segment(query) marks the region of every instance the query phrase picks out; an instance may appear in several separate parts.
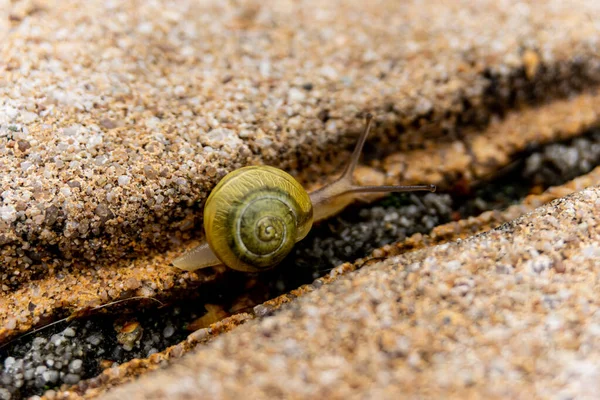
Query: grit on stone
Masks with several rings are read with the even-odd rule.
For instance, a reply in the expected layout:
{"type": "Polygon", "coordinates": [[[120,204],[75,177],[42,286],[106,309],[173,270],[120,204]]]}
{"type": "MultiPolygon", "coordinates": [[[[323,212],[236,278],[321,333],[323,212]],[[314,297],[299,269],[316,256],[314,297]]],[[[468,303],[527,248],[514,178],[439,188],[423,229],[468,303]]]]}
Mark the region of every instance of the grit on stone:
{"type": "MultiPolygon", "coordinates": [[[[55,317],[132,296],[158,296],[165,300],[183,290],[189,290],[215,280],[219,275],[212,274],[207,276],[204,272],[182,274],[166,265],[182,250],[176,250],[159,254],[151,253],[133,260],[123,260],[99,269],[77,269],[36,280],[34,285],[23,287],[0,299],[6,307],[0,309],[0,316],[5,320],[4,329],[0,329],[0,339],[11,336],[52,315],[55,317]]],[[[500,143],[495,136],[516,139],[512,146],[504,146],[508,153],[516,154],[525,150],[529,143],[522,137],[528,137],[542,143],[552,140],[568,138],[578,134],[580,128],[587,128],[596,118],[594,97],[580,95],[572,99],[570,109],[563,100],[534,110],[553,118],[533,118],[536,112],[532,109],[510,115],[501,123],[495,123],[483,133],[490,146],[500,143]],[[515,126],[523,126],[528,129],[517,131],[518,135],[510,135],[515,126]],[[568,112],[583,118],[571,117],[568,112]]],[[[331,238],[311,245],[320,247],[311,254],[306,253],[305,246],[312,246],[307,242],[298,247],[296,253],[304,251],[304,264],[321,264],[325,260],[328,268],[336,265],[335,259],[348,261],[347,255],[361,248],[369,250],[383,244],[382,240],[401,240],[402,236],[423,229],[415,224],[426,227],[426,231],[439,222],[437,214],[446,220],[448,208],[437,201],[420,203],[418,214],[410,210],[415,207],[392,209],[388,217],[400,221],[403,228],[393,231],[369,221],[364,225],[348,226],[349,234],[346,240],[356,241],[349,253],[341,248],[335,248],[337,232],[331,238]],[[373,240],[368,239],[368,232],[374,234],[373,240]],[[364,237],[357,236],[363,229],[364,237]],[[385,233],[381,238],[377,232],[385,233]],[[408,211],[412,216],[406,219],[408,211]],[[355,245],[362,241],[365,245],[355,245]]],[[[588,135],[575,139],[570,143],[557,144],[542,148],[545,153],[535,152],[528,160],[524,178],[549,184],[563,181],[587,171],[598,162],[598,134],[593,131],[588,135]]],[[[430,164],[437,170],[434,174],[428,164],[419,162],[417,157],[408,158],[411,174],[420,168],[425,180],[433,181],[443,185],[452,185],[452,177],[461,171],[460,165],[469,157],[445,157],[439,162],[430,164]],[[440,181],[437,177],[444,177],[447,181],[440,181]]],[[[373,168],[359,167],[357,179],[365,184],[381,184],[385,177],[373,168]]],[[[499,162],[490,163],[483,157],[480,164],[474,163],[469,165],[484,168],[488,172],[492,171],[490,165],[502,167],[511,160],[510,154],[500,157],[501,151],[495,153],[499,162]]],[[[425,153],[417,151],[422,158],[437,160],[436,155],[454,146],[442,145],[425,153]]],[[[495,208],[481,201],[476,204],[481,211],[495,208]]],[[[513,219],[524,212],[518,210],[510,214],[513,219]]],[[[468,175],[468,170],[462,169],[463,178],[468,175]]],[[[458,140],[457,145],[464,149],[463,142],[458,140]]],[[[550,196],[545,201],[558,197],[550,196]]],[[[561,191],[558,196],[566,194],[561,191]]],[[[482,175],[471,175],[476,178],[482,175]]]]}
{"type": "MultiPolygon", "coordinates": [[[[329,284],[360,267],[365,268],[364,259],[360,259],[355,263],[346,263],[308,285],[304,285],[299,288],[255,307],[252,314],[243,312],[224,319],[205,329],[201,329],[189,335],[187,340],[144,359],[135,359],[124,363],[115,368],[106,369],[97,377],[80,382],[78,385],[56,393],[57,398],[67,399],[94,398],[108,389],[122,384],[148,372],[161,368],[166,363],[182,356],[195,348],[235,328],[253,318],[261,318],[272,314],[286,304],[324,285],[329,284]]],[[[600,184],[600,166],[592,171],[560,186],[551,187],[541,194],[528,196],[521,202],[501,211],[488,211],[477,216],[437,226],[428,235],[416,234],[393,245],[386,245],[372,253],[376,260],[370,260],[367,265],[378,259],[387,258],[410,251],[470,237],[492,229],[533,211],[536,207],[586,188],[600,184]]],[[[543,157],[547,161],[557,161],[555,159],[543,157]]],[[[574,143],[581,139],[575,139],[574,143]]]]}
{"type": "Polygon", "coordinates": [[[394,153],[383,160],[382,164],[390,182],[400,179],[409,182],[423,182],[435,184],[443,188],[454,185],[458,179],[471,183],[481,180],[486,180],[500,169],[508,165],[514,157],[532,147],[536,147],[548,143],[568,139],[579,135],[584,131],[598,126],[600,117],[600,95],[594,92],[571,97],[566,100],[559,100],[540,106],[509,113],[502,119],[494,119],[484,130],[466,129],[462,139],[437,143],[427,149],[394,153]],[[427,163],[422,162],[425,158],[427,163]]]}
{"type": "Polygon", "coordinates": [[[142,398],[265,398],[269,397],[330,398],[366,397],[375,398],[419,397],[436,398],[444,397],[463,398],[474,395],[496,398],[592,398],[600,394],[600,353],[598,283],[600,268],[600,188],[594,187],[553,202],[499,228],[463,241],[449,243],[391,258],[343,277],[294,301],[273,316],[253,321],[213,341],[164,371],[157,372],[109,392],[103,399],[142,398]]]}
{"type": "MultiPolygon", "coordinates": [[[[185,309],[174,306],[121,317],[117,315],[71,321],[68,328],[57,329],[54,337],[50,331],[42,330],[39,337],[32,336],[3,349],[0,363],[6,366],[0,373],[0,381],[13,396],[22,397],[43,391],[42,387],[69,385],[78,377],[82,381],[70,389],[87,396],[132,378],[190,350],[195,343],[202,342],[236,325],[240,314],[230,320],[215,318],[218,323],[191,334],[186,342],[181,342],[189,332],[188,321],[196,321],[205,299],[187,300],[185,309]],[[67,369],[75,352],[80,357],[81,369],[77,374],[67,369]],[[118,369],[109,368],[108,381],[105,372],[108,365],[117,365],[118,369]],[[72,339],[60,342],[61,334],[72,339]]],[[[255,304],[254,315],[259,317],[321,283],[327,283],[329,278],[319,278],[338,265],[369,255],[374,248],[381,247],[373,254],[380,258],[474,234],[512,220],[537,202],[530,197],[525,202],[500,212],[488,212],[471,219],[440,225],[442,221],[449,219],[455,199],[447,194],[430,193],[420,198],[412,194],[391,196],[375,204],[361,207],[357,216],[356,208],[349,209],[312,231],[294,250],[289,260],[285,260],[281,268],[251,279],[259,279],[268,285],[263,291],[245,283],[246,295],[231,304],[224,296],[235,296],[241,288],[230,279],[220,288],[229,290],[218,297],[221,310],[226,314],[249,310],[255,304]],[[285,294],[261,304],[260,298],[271,298],[281,291],[285,294]],[[311,282],[311,277],[320,279],[295,291],[299,284],[311,282]],[[403,238],[415,232],[421,232],[427,235],[413,235],[408,241],[403,238]]],[[[588,172],[591,166],[600,164],[600,137],[595,130],[583,136],[560,144],[548,145],[530,155],[511,176],[488,183],[481,189],[495,193],[491,199],[478,193],[470,202],[459,201],[460,207],[477,210],[503,209],[528,192],[527,177],[535,186],[563,182],[572,176],[588,172]],[[510,190],[515,177],[524,190],[510,190]]],[[[577,190],[600,182],[600,167],[594,172],[581,176],[561,188],[577,190]]],[[[559,186],[547,191],[561,194],[559,186]]],[[[356,266],[364,262],[357,260],[356,266]]]]}
{"type": "Polygon", "coordinates": [[[557,0],[540,5],[534,2],[432,2],[426,10],[418,3],[344,1],[264,2],[103,2],[47,1],[23,0],[1,6],[0,87],[0,257],[0,341],[51,318],[132,295],[152,296],[197,286],[215,277],[173,271],[166,265],[199,237],[202,204],[213,185],[228,171],[249,163],[268,163],[285,168],[305,182],[311,178],[322,180],[341,164],[346,147],[362,126],[360,114],[369,109],[379,116],[373,139],[390,153],[415,147],[434,147],[429,153],[411,152],[410,171],[402,160],[372,161],[379,175],[391,182],[440,179],[450,186],[459,169],[479,160],[486,173],[503,164],[514,151],[539,137],[545,141],[577,135],[598,121],[594,94],[579,93],[597,84],[600,5],[592,0],[579,2],[576,8],[557,0]],[[461,139],[463,127],[484,127],[491,121],[490,136],[518,138],[509,149],[498,147],[500,162],[478,153],[491,138],[472,144],[473,154],[435,157],[439,136],[450,137],[451,148],[466,149],[461,139]],[[527,130],[509,129],[526,120],[533,122],[536,106],[519,121],[520,110],[503,125],[494,118],[516,107],[541,104],[544,117],[527,130]],[[565,95],[576,96],[572,102],[560,100],[565,95]]]}
{"type": "Polygon", "coordinates": [[[84,8],[74,1],[24,2],[13,3],[2,12],[11,24],[0,53],[3,63],[0,164],[3,169],[0,216],[3,291],[7,291],[40,276],[116,260],[126,256],[177,245],[198,223],[197,213],[209,190],[225,173],[241,165],[261,161],[293,170],[339,147],[340,137],[359,130],[362,121],[355,116],[369,109],[382,117],[381,127],[393,127],[392,137],[405,130],[402,141],[458,132],[461,124],[485,124],[493,113],[535,100],[545,100],[582,90],[598,81],[598,31],[593,21],[600,18],[600,4],[590,0],[573,7],[556,0],[541,8],[522,2],[436,2],[423,9],[419,3],[405,4],[382,0],[376,3],[304,1],[223,3],[219,2],[87,2],[84,8]]]}
{"type": "Polygon", "coordinates": [[[549,202],[582,190],[589,187],[600,185],[600,166],[589,173],[581,176],[563,185],[551,187],[539,195],[529,195],[524,200],[501,211],[497,210],[484,212],[476,217],[471,217],[437,226],[427,235],[416,234],[405,240],[392,245],[386,245],[376,251],[373,255],[382,256],[388,256],[400,254],[425,247],[448,242],[449,241],[467,238],[489,230],[520,217],[549,202]]]}
{"type": "MultiPolygon", "coordinates": [[[[285,168],[306,184],[322,183],[337,170],[360,128],[365,110],[378,114],[369,168],[364,171],[390,183],[422,181],[451,186],[458,180],[467,185],[497,171],[528,146],[578,136],[599,123],[597,85],[600,80],[600,4],[596,1],[462,1],[402,2],[390,1],[252,1],[88,1],[84,7],[78,1],[0,1],[0,291],[0,342],[58,317],[131,296],[168,298],[215,280],[219,274],[183,273],[168,267],[170,261],[199,238],[202,205],[212,187],[227,172],[246,164],[265,163],[285,168]]],[[[556,155],[546,154],[530,164],[539,167],[556,155]]],[[[48,371],[39,371],[43,379],[55,379],[48,371]]]]}

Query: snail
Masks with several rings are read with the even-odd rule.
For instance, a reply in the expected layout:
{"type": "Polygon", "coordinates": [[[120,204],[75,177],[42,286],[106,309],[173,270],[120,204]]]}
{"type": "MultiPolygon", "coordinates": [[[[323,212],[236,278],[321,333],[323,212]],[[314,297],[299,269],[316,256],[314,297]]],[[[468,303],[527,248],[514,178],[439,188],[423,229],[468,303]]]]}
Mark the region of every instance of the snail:
{"type": "Polygon", "coordinates": [[[172,266],[188,271],[223,264],[232,269],[247,272],[258,272],[273,268],[283,260],[298,241],[302,240],[311,229],[313,222],[323,220],[341,211],[362,193],[376,193],[419,191],[436,191],[435,185],[393,186],[359,186],[354,184],[352,177],[374,118],[368,113],[365,127],[346,167],[340,178],[316,191],[309,193],[290,174],[271,166],[248,166],[230,172],[217,184],[207,199],[204,210],[204,228],[206,241],[173,261],[172,266]]]}

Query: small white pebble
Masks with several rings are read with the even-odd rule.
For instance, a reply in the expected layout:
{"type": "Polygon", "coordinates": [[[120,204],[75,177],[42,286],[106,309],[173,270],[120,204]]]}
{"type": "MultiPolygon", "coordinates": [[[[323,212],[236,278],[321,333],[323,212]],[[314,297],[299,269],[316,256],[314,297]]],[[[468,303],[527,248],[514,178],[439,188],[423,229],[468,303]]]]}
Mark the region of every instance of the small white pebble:
{"type": "Polygon", "coordinates": [[[14,364],[16,361],[14,357],[7,357],[4,361],[4,366],[6,370],[10,369],[14,364]]]}
{"type": "Polygon", "coordinates": [[[325,77],[332,80],[336,80],[338,78],[338,74],[336,70],[333,67],[329,66],[325,66],[320,69],[320,73],[325,77]]]}
{"type": "Polygon", "coordinates": [[[17,215],[16,210],[14,206],[2,206],[4,207],[0,207],[0,218],[5,221],[9,223],[13,222],[17,219],[17,215]]]}
{"type": "Polygon", "coordinates": [[[19,115],[19,113],[17,109],[10,106],[5,106],[3,112],[4,110],[4,114],[8,117],[8,119],[12,121],[13,120],[19,115]]]}
{"type": "Polygon", "coordinates": [[[600,247],[598,247],[594,245],[590,245],[582,249],[582,255],[586,258],[591,259],[589,258],[594,259],[600,257],[600,247]]]}
{"type": "Polygon", "coordinates": [[[64,336],[69,337],[74,337],[76,333],[74,329],[70,327],[67,327],[63,332],[64,336]]]}
{"type": "Polygon", "coordinates": [[[25,172],[30,169],[33,165],[32,163],[28,161],[25,161],[20,164],[20,165],[23,172],[25,172]]]}
{"type": "Polygon", "coordinates": [[[288,102],[291,103],[295,103],[304,101],[306,99],[306,95],[303,91],[296,88],[291,88],[288,93],[288,102]]]}
{"type": "Polygon", "coordinates": [[[263,60],[259,65],[259,70],[260,74],[264,77],[268,77],[270,75],[271,71],[271,63],[267,60],[263,60]]]}
{"type": "Polygon", "coordinates": [[[173,93],[177,96],[183,96],[185,93],[185,88],[183,86],[179,85],[175,87],[173,93]]]}
{"type": "Polygon", "coordinates": [[[82,369],[83,361],[80,359],[74,359],[69,365],[69,371],[72,373],[80,373],[82,369]]]}
{"type": "Polygon", "coordinates": [[[125,175],[122,175],[118,177],[118,184],[121,186],[125,186],[129,184],[131,179],[129,176],[125,175]]]}
{"type": "Polygon", "coordinates": [[[448,261],[446,264],[446,269],[450,271],[456,271],[460,269],[462,264],[461,263],[460,261],[456,260],[451,260],[453,261],[448,261]]]}
{"type": "Polygon", "coordinates": [[[154,29],[154,27],[152,23],[150,22],[142,22],[144,23],[140,23],[137,27],[137,31],[142,34],[151,34],[154,29]]]}
{"type": "Polygon", "coordinates": [[[102,134],[93,134],[95,135],[91,135],[88,141],[87,145],[90,149],[91,148],[101,145],[103,142],[103,138],[102,134]]]}
{"type": "Polygon", "coordinates": [[[38,115],[36,113],[28,111],[24,111],[21,115],[21,118],[24,123],[30,123],[34,121],[38,118],[38,115]]]}
{"type": "Polygon", "coordinates": [[[113,191],[111,191],[107,193],[106,196],[107,201],[112,203],[115,199],[117,196],[117,194],[113,191]]]}
{"type": "Polygon", "coordinates": [[[170,337],[174,334],[175,330],[173,326],[169,324],[163,330],[163,335],[165,338],[169,338],[170,337]]]}
{"type": "Polygon", "coordinates": [[[156,117],[153,117],[146,119],[144,123],[147,128],[153,130],[157,129],[159,127],[160,123],[160,119],[156,117]]]}
{"type": "Polygon", "coordinates": [[[63,131],[64,135],[69,136],[73,136],[77,134],[78,130],[78,125],[73,125],[71,126],[63,129],[63,131]]]}

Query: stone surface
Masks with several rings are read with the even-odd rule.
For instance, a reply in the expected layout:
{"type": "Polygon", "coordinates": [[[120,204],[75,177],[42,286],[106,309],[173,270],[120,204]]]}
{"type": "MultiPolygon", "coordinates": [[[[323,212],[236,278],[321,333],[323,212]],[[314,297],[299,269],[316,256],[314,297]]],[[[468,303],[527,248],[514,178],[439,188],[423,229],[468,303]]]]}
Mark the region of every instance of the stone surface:
{"type": "Polygon", "coordinates": [[[113,387],[118,386],[150,371],[158,369],[167,361],[171,361],[192,350],[199,344],[204,344],[254,318],[262,318],[270,316],[283,306],[316,289],[341,279],[358,268],[369,268],[377,259],[388,258],[412,251],[453,241],[457,241],[477,235],[518,218],[532,211],[539,206],[589,187],[600,184],[600,166],[591,172],[563,185],[550,188],[541,194],[529,196],[521,203],[502,211],[486,212],[478,216],[441,225],[433,229],[429,235],[417,234],[394,245],[388,245],[373,252],[374,259],[360,260],[353,264],[347,263],[335,269],[327,275],[297,289],[255,307],[251,314],[245,313],[238,314],[189,335],[187,341],[141,360],[133,360],[111,369],[106,370],[100,375],[58,394],[62,398],[93,398],[113,387]]]}
{"type": "MultiPolygon", "coordinates": [[[[365,110],[378,114],[364,174],[395,182],[433,182],[445,187],[469,186],[498,172],[531,145],[577,136],[599,122],[598,98],[594,91],[599,79],[600,4],[593,0],[574,3],[552,0],[541,5],[534,1],[435,1],[423,4],[389,1],[270,1],[211,2],[179,1],[86,2],[66,1],[0,1],[0,266],[0,342],[66,315],[83,315],[91,308],[131,296],[173,298],[217,279],[220,273],[180,273],[167,264],[200,238],[200,211],[211,188],[227,172],[246,164],[266,163],[285,168],[310,187],[324,183],[338,169],[360,128],[365,110]]],[[[470,220],[439,228],[429,239],[412,238],[417,247],[468,235],[507,218],[488,213],[486,223],[470,220]]],[[[421,350],[406,355],[407,368],[418,369],[435,361],[421,350]]],[[[481,393],[477,371],[464,379],[460,394],[481,393]]],[[[542,271],[556,261],[544,257],[526,268],[542,271]]],[[[485,355],[463,352],[456,365],[485,355]]],[[[513,217],[531,209],[533,203],[512,209],[513,217]]],[[[322,385],[340,378],[325,372],[322,385]]],[[[513,375],[527,379],[531,366],[513,375]]],[[[568,258],[554,269],[568,270],[568,258]]],[[[324,360],[324,368],[342,359],[324,360]]],[[[499,370],[515,372],[501,363],[499,370]]],[[[171,351],[181,356],[183,346],[171,351]]]]}
{"type": "Polygon", "coordinates": [[[595,17],[600,14],[597,2],[587,1],[574,8],[555,0],[542,9],[520,2],[509,2],[497,8],[495,2],[433,2],[425,10],[418,4],[307,1],[303,3],[245,1],[241,4],[178,2],[177,8],[157,2],[108,3],[96,0],[81,7],[72,1],[18,2],[2,11],[9,24],[0,55],[5,70],[2,88],[0,166],[6,173],[2,175],[1,244],[3,292],[20,287],[33,278],[106,264],[127,256],[178,246],[199,223],[198,212],[210,188],[227,172],[244,164],[266,162],[294,171],[313,162],[322,173],[325,155],[349,141],[341,139],[359,131],[362,121],[356,117],[367,109],[380,116],[377,136],[397,149],[434,143],[434,137],[460,135],[463,125],[485,125],[493,115],[521,105],[571,94],[597,82],[599,68],[595,17]],[[461,29],[448,29],[449,21],[461,29]]]}
{"type": "Polygon", "coordinates": [[[272,316],[252,321],[202,347],[169,368],[107,393],[104,399],[145,398],[327,397],[339,398],[351,396],[383,397],[412,396],[465,398],[476,394],[492,398],[592,398],[600,392],[598,363],[600,359],[598,325],[597,277],[600,270],[600,188],[594,187],[553,202],[501,227],[466,240],[452,242],[391,258],[347,275],[292,302],[272,316]]]}
{"type": "Polygon", "coordinates": [[[598,125],[600,114],[600,95],[585,93],[567,100],[560,100],[544,105],[510,113],[503,119],[494,119],[485,130],[465,129],[464,137],[457,140],[438,143],[427,149],[415,151],[395,153],[385,158],[382,164],[390,183],[399,179],[412,183],[422,182],[435,184],[443,188],[455,185],[460,181],[471,184],[486,180],[511,163],[515,155],[546,143],[568,139],[579,135],[583,132],[598,125]],[[420,160],[428,160],[427,164],[420,160]]]}

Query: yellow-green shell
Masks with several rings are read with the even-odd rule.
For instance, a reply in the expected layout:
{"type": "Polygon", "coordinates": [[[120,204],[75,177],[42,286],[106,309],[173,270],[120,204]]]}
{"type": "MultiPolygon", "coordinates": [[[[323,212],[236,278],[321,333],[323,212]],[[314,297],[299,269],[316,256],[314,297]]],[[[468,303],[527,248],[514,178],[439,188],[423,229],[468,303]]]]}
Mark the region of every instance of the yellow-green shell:
{"type": "Polygon", "coordinates": [[[296,242],[304,238],[311,228],[313,211],[309,195],[304,189],[292,176],[277,168],[266,166],[250,166],[233,171],[224,177],[217,185],[207,200],[204,211],[204,227],[207,240],[211,249],[224,264],[233,269],[249,272],[254,272],[269,269],[280,263],[291,250],[296,242]]]}

